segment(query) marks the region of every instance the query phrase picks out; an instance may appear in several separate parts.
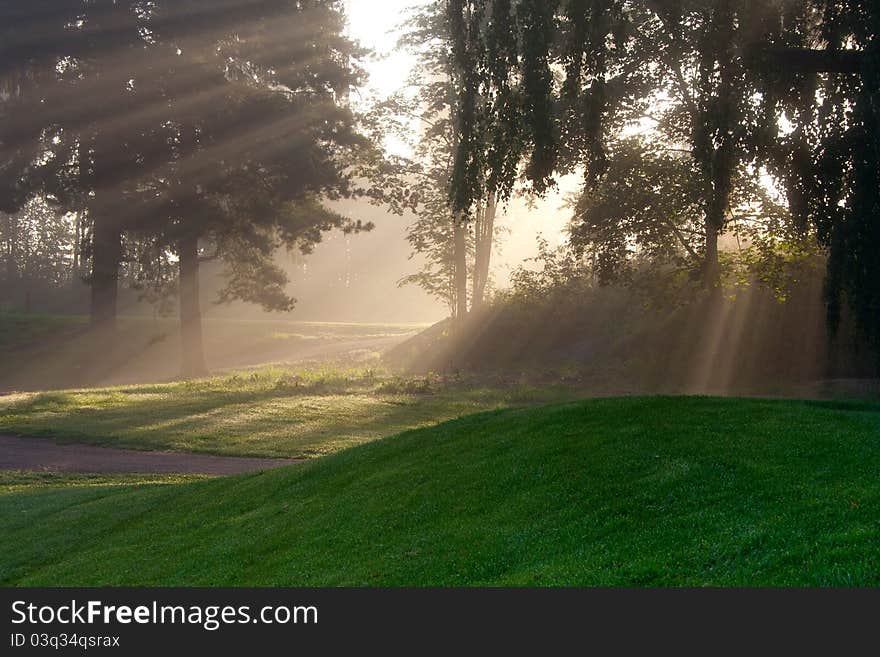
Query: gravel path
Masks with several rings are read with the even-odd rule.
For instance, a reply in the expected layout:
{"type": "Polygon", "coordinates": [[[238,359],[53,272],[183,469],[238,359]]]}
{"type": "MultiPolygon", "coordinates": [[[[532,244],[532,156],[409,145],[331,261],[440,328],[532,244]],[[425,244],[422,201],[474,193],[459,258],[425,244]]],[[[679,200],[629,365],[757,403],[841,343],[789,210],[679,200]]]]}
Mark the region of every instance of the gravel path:
{"type": "Polygon", "coordinates": [[[301,462],[305,459],[282,459],[231,457],[186,453],[141,451],[74,444],[59,444],[49,439],[0,436],[0,470],[90,473],[169,473],[223,475],[264,470],[301,462]]]}

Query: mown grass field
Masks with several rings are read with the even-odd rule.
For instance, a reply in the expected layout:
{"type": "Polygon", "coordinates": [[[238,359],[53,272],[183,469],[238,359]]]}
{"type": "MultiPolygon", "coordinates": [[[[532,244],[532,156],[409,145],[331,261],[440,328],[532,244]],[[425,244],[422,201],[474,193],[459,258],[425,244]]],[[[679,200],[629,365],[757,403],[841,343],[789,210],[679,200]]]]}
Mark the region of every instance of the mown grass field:
{"type": "Polygon", "coordinates": [[[33,345],[46,338],[73,333],[88,326],[88,318],[84,316],[73,316],[0,312],[0,350],[33,345]]]}
{"type": "Polygon", "coordinates": [[[679,397],[603,399],[481,413],[351,448],[301,465],[253,475],[159,484],[113,479],[78,481],[44,476],[37,486],[8,478],[0,502],[0,583],[11,585],[587,585],[880,585],[880,404],[679,397]]]}
{"type": "Polygon", "coordinates": [[[243,456],[310,457],[322,455],[409,429],[426,426],[479,411],[574,398],[579,393],[564,386],[487,385],[470,380],[432,376],[404,377],[369,369],[341,369],[322,367],[298,369],[266,368],[200,380],[106,388],[0,396],[0,433],[50,437],[63,441],[148,450],[167,450],[243,456]]]}
{"type": "MultiPolygon", "coordinates": [[[[174,380],[180,372],[179,322],[175,317],[119,316],[117,334],[114,338],[88,331],[88,318],[77,316],[33,315],[1,313],[0,321],[0,392],[58,390],[83,387],[101,387],[174,380]]],[[[206,317],[203,323],[207,364],[213,371],[225,371],[269,364],[310,363],[368,363],[376,361],[383,350],[419,331],[424,326],[409,324],[371,324],[297,321],[280,318],[251,320],[206,317]]]]}

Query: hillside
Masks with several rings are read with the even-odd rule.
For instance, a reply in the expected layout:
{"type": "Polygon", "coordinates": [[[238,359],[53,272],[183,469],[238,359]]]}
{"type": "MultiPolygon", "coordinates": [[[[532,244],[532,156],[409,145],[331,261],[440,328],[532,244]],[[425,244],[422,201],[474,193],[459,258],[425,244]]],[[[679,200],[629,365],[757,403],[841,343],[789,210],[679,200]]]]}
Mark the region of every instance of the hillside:
{"type": "Polygon", "coordinates": [[[877,359],[852,326],[851,318],[845,313],[835,335],[828,334],[821,279],[812,279],[791,289],[784,303],[759,285],[727,291],[721,300],[698,296],[650,307],[644,296],[624,287],[593,287],[580,280],[577,286],[550,286],[534,291],[501,295],[490,306],[470,315],[462,325],[454,328],[449,321],[440,323],[390,349],[385,357],[387,364],[413,372],[490,372],[518,376],[525,375],[531,380],[568,380],[599,394],[701,394],[812,397],[873,395],[877,393],[877,359]]]}
{"type": "MultiPolygon", "coordinates": [[[[254,475],[162,484],[103,479],[43,477],[35,485],[8,485],[0,498],[0,583],[11,585],[726,585],[880,585],[880,442],[877,430],[880,408],[877,404],[657,397],[604,399],[478,414],[363,445],[301,465],[254,475]]],[[[4,475],[11,484],[27,475],[4,475]]]]}

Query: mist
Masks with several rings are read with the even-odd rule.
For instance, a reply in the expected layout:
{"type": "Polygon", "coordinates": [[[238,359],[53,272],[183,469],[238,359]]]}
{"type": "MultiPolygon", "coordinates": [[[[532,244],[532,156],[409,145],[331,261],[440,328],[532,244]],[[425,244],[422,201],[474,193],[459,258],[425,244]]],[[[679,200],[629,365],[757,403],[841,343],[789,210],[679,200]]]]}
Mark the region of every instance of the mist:
{"type": "MultiPolygon", "coordinates": [[[[866,613],[862,593],[848,610],[843,589],[880,586],[880,2],[864,0],[589,0],[0,0],[0,583],[24,609],[28,587],[40,586],[40,600],[109,598],[99,637],[45,621],[67,607],[44,606],[9,632],[13,647],[113,642],[159,653],[193,635],[203,652],[291,642],[333,653],[337,637],[370,641],[368,626],[382,627],[382,650],[409,631],[462,643],[482,633],[496,650],[505,637],[584,641],[573,612],[595,606],[598,634],[623,608],[635,627],[672,628],[675,642],[710,616],[723,634],[764,641],[771,624],[789,645],[800,631],[814,647],[818,627],[839,647],[866,613]],[[771,613],[686,605],[688,588],[774,591],[771,613]],[[141,623],[137,597],[191,605],[184,623],[141,623]],[[779,621],[778,588],[809,587],[813,624],[793,605],[779,621]],[[429,598],[441,590],[446,611],[453,596],[463,624],[431,612],[429,598]],[[319,606],[333,633],[297,626],[319,606]],[[820,587],[835,587],[834,600],[823,608],[820,587]],[[494,587],[490,606],[476,587],[494,587]]],[[[654,652],[663,632],[647,631],[654,652]]]]}

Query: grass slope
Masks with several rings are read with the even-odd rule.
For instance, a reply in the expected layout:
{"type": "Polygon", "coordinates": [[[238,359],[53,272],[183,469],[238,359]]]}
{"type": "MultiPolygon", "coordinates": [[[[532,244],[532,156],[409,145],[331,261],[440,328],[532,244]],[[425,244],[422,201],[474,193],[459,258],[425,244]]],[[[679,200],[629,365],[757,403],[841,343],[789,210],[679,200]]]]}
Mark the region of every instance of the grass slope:
{"type": "Polygon", "coordinates": [[[520,404],[571,400],[578,392],[560,385],[535,388],[513,384],[501,386],[431,377],[399,377],[373,370],[326,368],[296,369],[270,368],[202,380],[97,389],[0,396],[0,433],[53,437],[65,441],[148,450],[166,450],[246,456],[307,457],[322,455],[409,429],[431,425],[471,413],[520,404]]]}
{"type": "MultiPolygon", "coordinates": [[[[121,316],[117,319],[118,337],[112,340],[106,336],[85,330],[88,326],[88,317],[0,313],[0,392],[124,385],[173,379],[180,373],[179,323],[177,319],[141,316],[121,316]]],[[[422,325],[390,324],[362,324],[273,320],[244,320],[206,317],[203,321],[204,343],[208,366],[214,371],[296,361],[375,360],[383,349],[418,331],[422,325]]]]}
{"type": "MultiPolygon", "coordinates": [[[[88,324],[88,318],[81,316],[72,316],[37,314],[13,313],[0,311],[0,352],[17,348],[28,347],[41,341],[71,335],[77,331],[85,328],[88,324]]],[[[2,354],[8,356],[11,354],[2,354]]]]}
{"type": "Polygon", "coordinates": [[[360,446],[299,466],[259,474],[164,485],[74,485],[11,490],[0,497],[0,583],[23,585],[777,585],[879,585],[880,577],[880,406],[759,400],[657,397],[607,399],[479,414],[360,446]]]}

